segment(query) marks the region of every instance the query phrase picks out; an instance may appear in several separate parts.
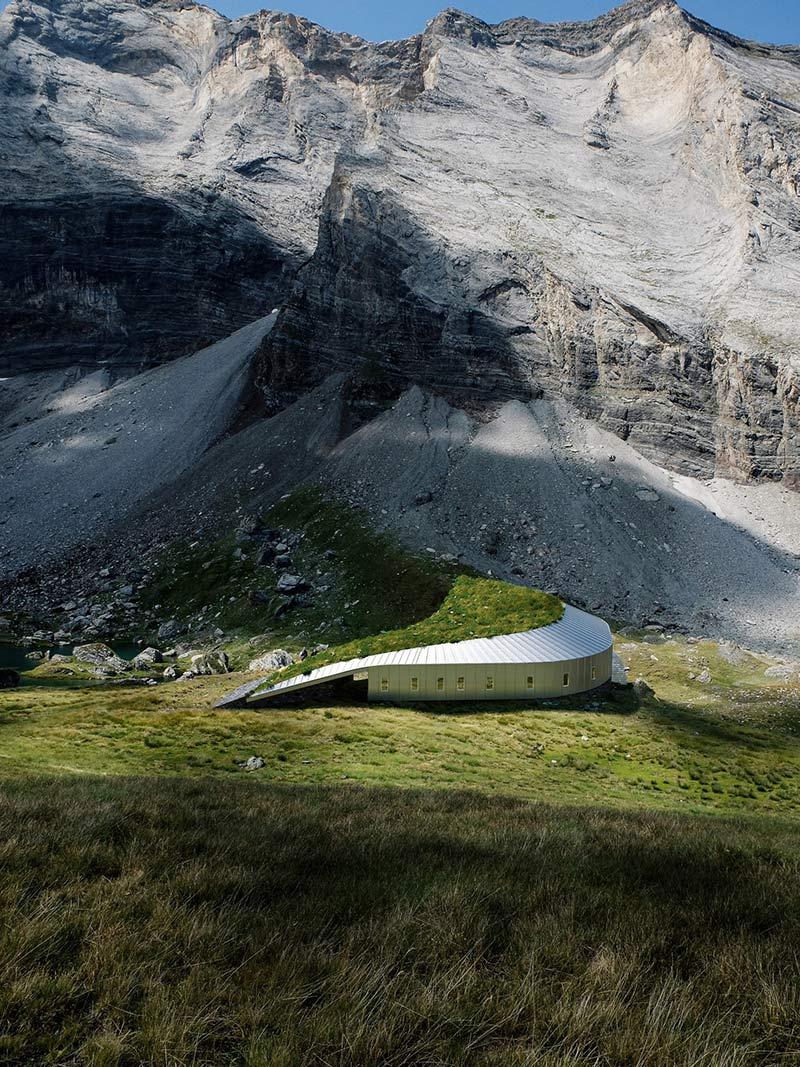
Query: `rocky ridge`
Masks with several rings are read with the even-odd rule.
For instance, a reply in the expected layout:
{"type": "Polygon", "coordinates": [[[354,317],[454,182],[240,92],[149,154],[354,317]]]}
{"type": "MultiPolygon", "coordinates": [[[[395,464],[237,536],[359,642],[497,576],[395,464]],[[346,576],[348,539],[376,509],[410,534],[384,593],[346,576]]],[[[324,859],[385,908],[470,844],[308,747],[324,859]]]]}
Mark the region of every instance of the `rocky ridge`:
{"type": "Polygon", "coordinates": [[[7,326],[0,366],[7,372],[104,361],[129,368],[194,350],[283,304],[276,329],[262,348],[259,374],[267,411],[276,411],[333,370],[357,370],[393,394],[414,382],[472,409],[557,394],[658,462],[692,476],[798,481],[797,257],[800,226],[800,66],[797,50],[752,44],[713,29],[666,0],[635,0],[592,22],[552,24],[517,18],[494,26],[450,9],[408,41],[374,44],[323,29],[295,16],[264,12],[231,21],[204,7],[174,0],[120,0],[100,6],[69,0],[14,0],[0,16],[3,172],[0,182],[0,311],[7,326]],[[20,202],[20,186],[36,192],[20,202]]]}
{"type": "MultiPolygon", "coordinates": [[[[797,51],[746,43],[708,27],[666,0],[632,2],[591,23],[547,25],[519,18],[494,26],[450,9],[410,41],[372,44],[268,11],[233,22],[184,0],[119,0],[101,6],[65,0],[14,0],[0,16],[0,74],[6,107],[0,111],[0,312],[5,324],[0,387],[0,557],[5,579],[28,568],[17,584],[5,580],[0,612],[79,602],[65,617],[86,638],[112,633],[137,613],[126,582],[106,591],[102,572],[133,574],[174,539],[201,540],[231,530],[306,480],[320,481],[419,548],[542,587],[618,619],[664,623],[755,645],[796,652],[800,538],[795,495],[798,475],[797,236],[800,231],[800,62],[797,51]]],[[[284,601],[307,595],[277,543],[263,547],[281,561],[284,601]]]]}

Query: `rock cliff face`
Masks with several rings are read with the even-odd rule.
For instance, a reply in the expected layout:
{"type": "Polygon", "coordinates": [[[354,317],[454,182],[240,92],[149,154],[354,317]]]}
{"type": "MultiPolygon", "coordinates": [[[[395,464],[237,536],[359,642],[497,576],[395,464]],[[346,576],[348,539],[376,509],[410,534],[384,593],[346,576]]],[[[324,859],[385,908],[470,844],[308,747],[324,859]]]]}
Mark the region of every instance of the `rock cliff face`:
{"type": "Polygon", "coordinates": [[[0,315],[6,325],[0,371],[110,360],[133,365],[179,355],[281,305],[281,312],[259,355],[258,376],[269,411],[279,410],[335,370],[353,370],[391,398],[413,382],[468,410],[488,410],[507,400],[558,396],[659,463],[687,474],[800,482],[800,52],[742,42],[703,24],[667,0],[636,0],[591,23],[547,25],[521,18],[493,26],[448,10],[411,40],[377,45],[322,30],[296,17],[265,12],[231,22],[205,8],[175,0],[87,4],[69,0],[15,0],[0,18],[4,107],[0,113],[0,315]]]}
{"type": "Polygon", "coordinates": [[[393,98],[411,96],[420,89],[417,41],[379,47],[328,32],[303,20],[265,12],[232,23],[206,8],[176,0],[85,4],[82,0],[17,0],[0,15],[0,157],[0,316],[5,327],[0,372],[106,360],[135,367],[191,351],[269,312],[281,298],[299,264],[314,251],[319,207],[328,187],[337,153],[364,140],[370,114],[393,98]]]}

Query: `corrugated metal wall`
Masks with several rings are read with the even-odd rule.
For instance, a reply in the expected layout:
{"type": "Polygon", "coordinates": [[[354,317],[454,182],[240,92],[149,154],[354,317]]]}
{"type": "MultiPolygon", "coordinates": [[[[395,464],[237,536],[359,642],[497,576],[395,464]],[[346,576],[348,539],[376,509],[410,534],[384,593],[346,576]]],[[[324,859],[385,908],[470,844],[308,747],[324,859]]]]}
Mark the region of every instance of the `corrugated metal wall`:
{"type": "Polygon", "coordinates": [[[417,700],[491,700],[552,698],[587,691],[607,682],[611,678],[612,654],[611,649],[593,656],[551,663],[470,664],[461,666],[452,664],[432,665],[389,666],[369,668],[368,699],[374,701],[403,702],[417,700]],[[528,678],[533,678],[533,688],[529,688],[528,678]]]}

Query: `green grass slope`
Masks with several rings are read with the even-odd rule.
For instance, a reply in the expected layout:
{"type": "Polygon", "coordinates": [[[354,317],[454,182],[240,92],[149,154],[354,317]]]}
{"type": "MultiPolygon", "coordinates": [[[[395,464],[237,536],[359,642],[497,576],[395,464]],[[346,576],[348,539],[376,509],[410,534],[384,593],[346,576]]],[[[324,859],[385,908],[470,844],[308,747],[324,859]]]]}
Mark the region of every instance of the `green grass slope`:
{"type": "MultiPolygon", "coordinates": [[[[110,685],[45,664],[26,674],[19,689],[0,692],[0,1065],[359,1067],[365,1064],[488,1067],[767,1067],[800,1063],[800,691],[795,683],[764,674],[771,661],[707,642],[641,633],[616,640],[632,676],[644,676],[656,691],[641,703],[621,687],[542,703],[372,707],[336,697],[297,707],[212,711],[212,704],[247,675],[199,678],[152,687],[110,685]],[[255,754],[265,767],[248,774],[240,764],[255,754]]],[[[279,621],[250,595],[275,577],[255,561],[256,545],[234,555],[234,540],[190,545],[163,558],[150,595],[193,626],[216,622],[240,665],[260,648],[330,642],[343,648],[396,639],[445,640],[477,628],[523,629],[557,606],[529,591],[489,582],[449,564],[410,555],[342,505],[309,490],[283,501],[267,521],[301,533],[296,568],[327,588],[310,607],[279,621]]]]}
{"type": "Polygon", "coordinates": [[[336,788],[259,787],[251,782],[74,779],[0,783],[0,1063],[13,1064],[167,1065],[273,1067],[452,1064],[494,1067],[769,1065],[796,1063],[800,1053],[800,832],[796,823],[715,820],[552,807],[470,794],[336,788]]]}
{"type": "Polygon", "coordinates": [[[158,604],[160,618],[173,616],[187,623],[191,629],[214,625],[226,631],[226,646],[241,666],[254,654],[247,640],[261,634],[265,644],[297,650],[306,644],[346,642],[410,625],[437,612],[463,567],[403,549],[394,539],[372,528],[364,514],[312,486],[292,493],[262,516],[265,527],[297,534],[301,539],[292,553],[292,570],[314,581],[313,604],[276,619],[277,596],[274,601],[253,594],[273,592],[280,573],[268,564],[258,564],[261,541],[237,542],[234,537],[176,545],[153,561],[152,580],[142,600],[145,617],[158,604]]]}
{"type": "Polygon", "coordinates": [[[120,688],[40,676],[37,669],[18,690],[0,692],[0,774],[74,773],[240,777],[238,762],[259,754],[267,764],[256,776],[264,784],[323,785],[349,781],[372,786],[471,790],[568,803],[715,813],[767,813],[792,818],[800,817],[800,692],[796,685],[763,676],[767,662],[751,656],[731,665],[715,644],[647,638],[618,641],[633,676],[642,675],[653,683],[657,697],[638,704],[629,690],[594,692],[557,701],[391,706],[313,700],[299,707],[214,711],[211,706],[242,677],[219,676],[153,687],[120,688]],[[708,684],[697,679],[704,668],[712,675],[708,684]]]}
{"type": "Polygon", "coordinates": [[[484,578],[457,564],[406,550],[391,537],[374,529],[363,513],[311,486],[292,493],[263,516],[264,526],[300,534],[301,540],[292,553],[292,570],[310,578],[316,587],[311,604],[276,619],[276,603],[253,596],[261,590],[273,590],[279,574],[271,566],[258,564],[259,540],[237,544],[233,537],[176,546],[158,559],[144,601],[145,611],[158,604],[161,617],[173,615],[195,627],[215,625],[226,630],[226,646],[238,667],[254,656],[250,638],[263,634],[264,644],[298,650],[305,645],[328,643],[332,648],[283,673],[282,677],[338,660],[414,646],[515,632],[557,622],[564,610],[557,596],[484,578]]]}

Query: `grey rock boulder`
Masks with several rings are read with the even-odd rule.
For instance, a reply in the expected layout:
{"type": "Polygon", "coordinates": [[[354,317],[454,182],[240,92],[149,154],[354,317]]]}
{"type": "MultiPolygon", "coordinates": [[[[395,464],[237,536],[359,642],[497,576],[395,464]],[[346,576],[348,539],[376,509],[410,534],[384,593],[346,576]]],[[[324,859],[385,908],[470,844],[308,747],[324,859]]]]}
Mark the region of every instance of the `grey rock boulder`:
{"type": "Polygon", "coordinates": [[[105,672],[113,674],[128,672],[131,668],[131,664],[120,657],[107,645],[99,642],[95,642],[76,646],[73,651],[74,658],[80,662],[90,664],[101,669],[105,672]]]}
{"type": "Polygon", "coordinates": [[[247,760],[240,764],[245,771],[252,771],[262,769],[265,765],[265,760],[259,756],[250,756],[247,760]]]}
{"type": "Polygon", "coordinates": [[[276,649],[251,660],[248,669],[252,671],[258,671],[271,672],[293,664],[295,660],[294,656],[290,653],[282,649],[276,649]]]}
{"type": "Polygon", "coordinates": [[[229,663],[227,654],[223,650],[204,652],[191,656],[192,671],[198,675],[202,675],[225,674],[229,672],[229,663]]]}
{"type": "Polygon", "coordinates": [[[21,683],[21,677],[20,673],[12,669],[5,668],[0,670],[0,689],[8,689],[18,687],[21,683]]]}
{"type": "Polygon", "coordinates": [[[764,672],[765,677],[771,679],[789,680],[795,673],[795,668],[787,664],[769,666],[764,672]]]}
{"type": "Polygon", "coordinates": [[[290,595],[304,591],[310,588],[310,583],[300,576],[289,573],[285,573],[280,576],[276,586],[278,593],[285,595],[290,595]]]}
{"type": "Polygon", "coordinates": [[[638,699],[642,700],[650,698],[655,695],[655,691],[643,678],[639,677],[633,682],[633,690],[638,699]]]}
{"type": "Polygon", "coordinates": [[[148,670],[155,664],[163,662],[163,656],[159,649],[152,647],[147,647],[137,654],[132,661],[133,668],[137,670],[148,670]]]}

